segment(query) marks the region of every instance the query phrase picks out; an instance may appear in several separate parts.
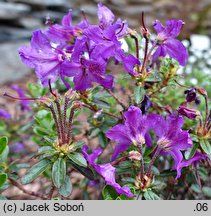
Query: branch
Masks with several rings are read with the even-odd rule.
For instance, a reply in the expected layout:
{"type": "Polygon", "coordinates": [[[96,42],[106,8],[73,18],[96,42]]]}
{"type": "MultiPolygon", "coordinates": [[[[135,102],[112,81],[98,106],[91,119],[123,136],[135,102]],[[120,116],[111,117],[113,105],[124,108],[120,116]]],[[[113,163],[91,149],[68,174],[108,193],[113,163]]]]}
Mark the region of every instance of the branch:
{"type": "Polygon", "coordinates": [[[48,197],[39,193],[31,191],[26,190],[25,188],[16,181],[12,180],[14,179],[9,178],[9,182],[10,181],[12,185],[16,187],[24,193],[29,195],[32,196],[40,198],[44,200],[48,200],[48,197]]]}

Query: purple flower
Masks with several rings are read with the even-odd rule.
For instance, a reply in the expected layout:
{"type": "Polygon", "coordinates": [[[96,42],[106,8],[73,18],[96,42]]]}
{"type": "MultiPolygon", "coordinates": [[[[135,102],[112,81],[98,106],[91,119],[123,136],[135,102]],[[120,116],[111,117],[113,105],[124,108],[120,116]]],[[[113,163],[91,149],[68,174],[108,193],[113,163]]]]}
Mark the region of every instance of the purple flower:
{"type": "Polygon", "coordinates": [[[184,161],[186,160],[181,161],[177,168],[177,178],[176,176],[177,180],[179,177],[180,179],[181,173],[182,168],[187,167],[191,165],[194,166],[198,166],[196,165],[200,162],[199,161],[203,160],[207,160],[208,158],[207,156],[197,151],[191,159],[184,161]]]}
{"type": "Polygon", "coordinates": [[[130,107],[129,107],[128,111],[124,113],[125,120],[125,124],[119,124],[115,126],[108,131],[107,130],[106,136],[110,139],[115,141],[119,144],[115,147],[112,157],[112,161],[113,160],[121,153],[125,151],[129,148],[129,146],[133,144],[134,145],[145,144],[149,147],[152,147],[152,143],[151,138],[148,132],[148,130],[152,128],[156,121],[155,122],[154,116],[153,114],[147,115],[142,115],[141,111],[138,107],[132,106],[130,107]]]}
{"type": "Polygon", "coordinates": [[[195,101],[196,104],[200,104],[200,100],[198,94],[197,96],[196,89],[195,88],[191,88],[189,89],[185,91],[184,92],[185,96],[186,94],[186,100],[187,102],[191,102],[195,101]]]}
{"type": "Polygon", "coordinates": [[[88,145],[84,145],[82,152],[84,156],[88,162],[90,166],[92,166],[101,177],[104,178],[105,182],[116,190],[119,195],[124,194],[128,197],[134,197],[134,194],[131,193],[130,189],[126,186],[121,187],[115,180],[115,173],[116,169],[110,163],[104,164],[96,164],[95,162],[96,160],[102,152],[102,149],[94,149],[90,155],[87,153],[88,149],[88,145]]]}
{"type": "Polygon", "coordinates": [[[105,61],[101,59],[95,60],[87,59],[83,58],[82,60],[81,58],[81,63],[71,63],[67,62],[63,65],[65,69],[64,75],[71,77],[74,77],[73,81],[74,81],[76,91],[77,90],[83,91],[88,88],[92,87],[92,82],[96,82],[100,84],[106,88],[111,88],[113,84],[113,77],[110,75],[105,75],[106,67],[106,63],[105,61]]]}
{"type": "Polygon", "coordinates": [[[99,3],[98,6],[98,16],[100,24],[99,26],[95,25],[91,25],[83,31],[83,34],[93,42],[92,53],[92,57],[95,59],[102,58],[107,61],[108,59],[112,58],[116,59],[117,62],[122,62],[126,70],[130,73],[134,75],[138,75],[134,70],[134,66],[137,65],[135,64],[140,65],[140,61],[132,55],[130,54],[126,56],[122,48],[121,47],[121,43],[119,40],[122,36],[126,35],[128,26],[126,22],[124,20],[123,22],[119,19],[115,22],[114,20],[115,18],[113,13],[106,7],[99,3]]]}
{"type": "Polygon", "coordinates": [[[20,48],[19,49],[19,53],[23,62],[28,66],[32,68],[34,68],[38,78],[41,80],[42,84],[46,86],[48,84],[48,80],[51,79],[53,83],[56,80],[57,76],[62,76],[61,66],[65,60],[66,61],[69,57],[69,54],[63,50],[57,49],[57,48],[52,46],[52,45],[46,36],[39,30],[38,30],[34,32],[31,41],[31,46],[28,47],[24,46],[20,48]]]}
{"type": "Polygon", "coordinates": [[[163,57],[167,55],[167,54],[172,58],[176,59],[180,64],[180,65],[185,66],[188,58],[188,54],[186,49],[185,47],[179,40],[175,39],[179,34],[184,23],[182,20],[168,20],[165,27],[159,22],[161,21],[156,20],[153,26],[157,33],[158,47],[153,55],[153,58],[155,62],[157,60],[159,56],[163,57]]]}
{"type": "Polygon", "coordinates": [[[192,141],[188,132],[181,129],[182,126],[184,122],[183,118],[178,115],[172,114],[168,116],[167,115],[166,119],[159,115],[155,115],[156,120],[156,124],[154,124],[153,130],[157,136],[158,137],[157,142],[157,148],[161,149],[160,154],[164,156],[170,155],[172,156],[174,160],[174,164],[173,169],[179,170],[178,169],[178,168],[183,159],[182,151],[186,150],[190,147],[192,147],[192,141]]]}
{"type": "Polygon", "coordinates": [[[4,109],[0,109],[0,118],[10,119],[11,118],[11,114],[9,113],[4,109]]]}
{"type": "MultiPolygon", "coordinates": [[[[26,98],[26,96],[23,90],[18,86],[14,84],[14,85],[11,86],[11,88],[17,92],[20,98],[26,98]]],[[[26,100],[22,100],[21,103],[21,110],[24,111],[29,111],[30,109],[30,102],[26,100]]]]}
{"type": "Polygon", "coordinates": [[[197,119],[195,118],[200,117],[200,112],[198,110],[187,108],[189,107],[184,106],[180,106],[178,110],[177,110],[179,114],[185,116],[190,119],[197,119]]]}
{"type": "Polygon", "coordinates": [[[57,43],[60,45],[62,44],[66,45],[67,44],[74,44],[74,42],[76,37],[81,35],[83,30],[89,26],[88,20],[86,19],[84,19],[79,23],[75,25],[72,24],[72,12],[70,9],[69,13],[64,16],[61,22],[61,25],[57,24],[51,25],[49,27],[46,31],[45,34],[52,42],[57,43]]]}

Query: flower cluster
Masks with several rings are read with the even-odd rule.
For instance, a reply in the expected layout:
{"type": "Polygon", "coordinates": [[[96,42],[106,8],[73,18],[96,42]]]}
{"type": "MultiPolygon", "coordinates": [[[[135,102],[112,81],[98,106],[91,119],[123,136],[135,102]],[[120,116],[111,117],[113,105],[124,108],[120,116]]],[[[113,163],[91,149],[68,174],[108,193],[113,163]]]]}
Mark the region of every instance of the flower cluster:
{"type": "Polygon", "coordinates": [[[174,160],[174,164],[173,169],[177,170],[177,178],[179,178],[181,174],[182,167],[188,166],[194,162],[198,160],[205,159],[206,157],[197,153],[193,158],[188,161],[184,161],[182,151],[184,151],[191,147],[192,147],[192,141],[188,132],[181,129],[184,123],[183,117],[177,114],[172,114],[166,117],[166,120],[162,115],[152,114],[142,115],[141,111],[138,107],[132,106],[124,114],[125,121],[124,124],[119,124],[110,129],[106,134],[108,138],[117,142],[118,144],[115,148],[112,156],[112,160],[116,159],[119,154],[126,151],[131,144],[137,146],[146,144],[150,149],[152,146],[152,140],[148,131],[152,130],[155,134],[157,138],[156,142],[157,144],[154,153],[157,151],[157,153],[164,156],[171,155],[174,160]]]}
{"type": "Polygon", "coordinates": [[[98,11],[99,25],[91,25],[86,18],[76,25],[72,25],[72,15],[71,11],[63,17],[61,25],[58,24],[50,25],[48,29],[44,31],[38,30],[34,31],[31,41],[31,46],[28,47],[24,46],[19,49],[19,52],[23,62],[28,66],[35,69],[36,74],[43,84],[43,85],[47,85],[49,79],[55,81],[58,75],[67,87],[70,88],[69,84],[65,79],[65,77],[73,77],[74,87],[77,90],[83,91],[91,87],[93,82],[99,83],[99,84],[108,89],[112,87],[113,83],[113,76],[106,73],[106,68],[109,60],[112,58],[116,60],[116,62],[122,62],[129,73],[134,73],[133,71],[134,65],[141,63],[132,55],[126,55],[122,49],[120,39],[127,34],[127,22],[123,21],[120,19],[115,20],[114,14],[106,7],[101,4],[98,4],[98,11]]]}

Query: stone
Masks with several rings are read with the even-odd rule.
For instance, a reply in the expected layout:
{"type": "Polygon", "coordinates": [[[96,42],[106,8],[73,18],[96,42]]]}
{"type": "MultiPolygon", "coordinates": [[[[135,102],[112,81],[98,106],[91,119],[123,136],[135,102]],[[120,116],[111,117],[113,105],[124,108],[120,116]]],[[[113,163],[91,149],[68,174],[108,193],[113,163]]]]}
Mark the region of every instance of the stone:
{"type": "Polygon", "coordinates": [[[8,0],[11,2],[20,2],[28,5],[37,6],[47,7],[50,6],[57,6],[70,5],[70,1],[68,0],[8,0]]]}
{"type": "Polygon", "coordinates": [[[31,75],[30,74],[31,69],[27,67],[23,64],[17,51],[19,47],[25,44],[29,44],[28,43],[27,41],[20,41],[18,42],[9,42],[1,44],[0,47],[1,58],[0,59],[0,83],[2,84],[9,81],[15,81],[24,77],[27,75],[31,75]]]}
{"type": "Polygon", "coordinates": [[[147,13],[152,12],[152,8],[151,5],[147,5],[135,4],[137,5],[133,4],[135,5],[129,5],[125,7],[113,7],[114,9],[114,11],[118,11],[119,14],[123,14],[121,15],[124,16],[127,20],[127,17],[136,17],[137,21],[141,15],[142,11],[143,12],[147,13]]]}
{"type": "Polygon", "coordinates": [[[15,40],[15,41],[19,40],[28,39],[28,41],[31,37],[32,31],[30,30],[28,30],[20,28],[4,26],[0,26],[0,42],[2,43],[6,41],[11,41],[15,40]]]}
{"type": "Polygon", "coordinates": [[[19,19],[17,23],[22,27],[26,28],[27,29],[31,29],[31,30],[36,28],[40,28],[43,24],[42,20],[34,17],[30,15],[25,15],[27,16],[24,16],[20,18],[19,19]]]}
{"type": "Polygon", "coordinates": [[[13,20],[18,18],[22,16],[23,14],[28,13],[31,11],[31,7],[27,5],[23,4],[15,3],[4,2],[0,2],[0,20],[13,20]]]}

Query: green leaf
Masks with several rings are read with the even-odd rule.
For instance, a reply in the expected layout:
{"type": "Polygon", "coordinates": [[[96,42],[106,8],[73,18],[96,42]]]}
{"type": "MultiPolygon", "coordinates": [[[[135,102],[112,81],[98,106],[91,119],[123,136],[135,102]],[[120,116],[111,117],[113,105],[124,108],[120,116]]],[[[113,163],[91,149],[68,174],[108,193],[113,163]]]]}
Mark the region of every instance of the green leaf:
{"type": "Polygon", "coordinates": [[[110,104],[106,101],[99,99],[94,99],[93,101],[101,108],[109,109],[110,108],[110,104]]]}
{"type": "Polygon", "coordinates": [[[7,159],[9,153],[9,149],[8,144],[5,149],[3,151],[0,156],[0,162],[4,162],[8,160],[7,159]]]}
{"type": "Polygon", "coordinates": [[[7,180],[8,177],[6,173],[0,173],[0,189],[2,187],[7,180]]]}
{"type": "Polygon", "coordinates": [[[49,130],[39,126],[37,126],[33,128],[33,130],[36,134],[40,136],[44,136],[49,135],[50,131],[49,130]]]}
{"type": "Polygon", "coordinates": [[[78,141],[80,142],[74,143],[72,144],[71,147],[70,151],[77,151],[75,150],[80,149],[84,146],[84,142],[82,141],[78,141]]]}
{"type": "Polygon", "coordinates": [[[107,185],[103,188],[102,193],[102,195],[104,200],[111,200],[111,199],[115,200],[118,196],[115,190],[112,186],[108,185],[107,185]]]}
{"type": "Polygon", "coordinates": [[[160,175],[160,171],[159,170],[156,166],[152,166],[151,170],[152,172],[152,174],[156,175],[160,175]]]}
{"type": "Polygon", "coordinates": [[[160,197],[152,191],[150,190],[146,191],[144,194],[144,198],[147,200],[160,200],[160,197]]]}
{"type": "Polygon", "coordinates": [[[200,143],[194,143],[193,148],[192,146],[191,150],[185,152],[185,159],[188,160],[193,157],[193,156],[198,148],[199,144],[200,143]]]}
{"type": "Polygon", "coordinates": [[[15,164],[10,166],[10,169],[16,171],[20,169],[30,168],[29,167],[31,166],[28,164],[22,163],[24,164],[15,164]]]}
{"type": "Polygon", "coordinates": [[[126,169],[126,168],[130,168],[130,170],[132,166],[132,162],[130,161],[124,161],[119,164],[119,168],[126,169]]]}
{"type": "Polygon", "coordinates": [[[83,167],[87,167],[87,162],[83,155],[80,153],[75,152],[73,153],[68,154],[68,158],[78,165],[83,167]]]}
{"type": "Polygon", "coordinates": [[[200,145],[201,147],[204,151],[206,153],[209,155],[211,155],[211,143],[207,140],[202,139],[201,141],[200,139],[200,145]]]}
{"type": "Polygon", "coordinates": [[[116,200],[119,200],[117,199],[122,200],[134,200],[134,198],[130,198],[125,195],[126,194],[120,194],[122,195],[118,196],[116,200]]]}
{"type": "Polygon", "coordinates": [[[105,148],[107,145],[108,140],[104,133],[100,132],[98,135],[99,143],[102,148],[105,148]]]}
{"type": "Polygon", "coordinates": [[[27,184],[31,182],[35,179],[47,169],[50,167],[51,161],[47,159],[46,159],[39,161],[39,162],[30,168],[25,175],[21,179],[21,183],[23,184],[27,184]]]}
{"type": "Polygon", "coordinates": [[[38,153],[46,152],[47,151],[53,149],[53,147],[51,146],[43,146],[38,149],[38,153]]]}
{"type": "Polygon", "coordinates": [[[164,190],[166,187],[167,186],[165,182],[159,181],[155,181],[152,185],[152,189],[158,191],[164,190]]]}
{"type": "Polygon", "coordinates": [[[191,187],[192,190],[197,193],[201,193],[202,191],[198,184],[192,184],[191,187]]]}
{"type": "Polygon", "coordinates": [[[59,189],[59,192],[62,196],[67,197],[71,194],[72,190],[72,184],[70,180],[70,177],[68,176],[67,175],[63,184],[59,189]]]}
{"type": "Polygon", "coordinates": [[[5,196],[1,195],[0,196],[0,200],[7,200],[7,198],[5,196]]]}
{"type": "Polygon", "coordinates": [[[38,97],[42,96],[46,94],[48,89],[43,87],[43,86],[37,84],[31,83],[30,82],[27,86],[30,92],[30,94],[34,97],[38,97]]]}
{"type": "Polygon", "coordinates": [[[87,167],[85,168],[86,167],[82,167],[73,162],[74,161],[69,160],[70,163],[73,167],[74,168],[78,171],[83,175],[89,179],[91,180],[95,180],[94,174],[93,173],[91,169],[87,167]]]}
{"type": "Polygon", "coordinates": [[[199,167],[198,171],[200,178],[204,181],[206,181],[208,177],[208,170],[204,167],[199,167]]]}
{"type": "Polygon", "coordinates": [[[211,197],[211,187],[207,187],[205,185],[202,189],[202,191],[207,197],[211,197]]]}
{"type": "Polygon", "coordinates": [[[57,158],[59,159],[55,161],[52,168],[52,178],[54,185],[58,188],[60,188],[64,183],[66,175],[66,163],[64,159],[62,158],[57,158]]]}
{"type": "Polygon", "coordinates": [[[1,155],[4,151],[7,146],[8,142],[8,138],[5,136],[4,136],[0,138],[0,157],[1,155]]]}
{"type": "Polygon", "coordinates": [[[57,153],[55,150],[56,149],[51,149],[51,150],[43,152],[42,153],[42,154],[37,157],[40,159],[40,160],[48,157],[51,157],[57,153]]]}
{"type": "Polygon", "coordinates": [[[41,110],[36,114],[35,118],[36,120],[39,124],[41,126],[47,129],[51,129],[53,125],[53,118],[50,112],[46,110],[41,110]]]}
{"type": "Polygon", "coordinates": [[[134,100],[136,104],[139,104],[143,101],[145,92],[144,88],[140,86],[137,86],[134,90],[134,100]]]}
{"type": "Polygon", "coordinates": [[[122,183],[127,184],[129,183],[134,185],[135,181],[135,179],[131,177],[124,177],[121,179],[122,183]]]}

